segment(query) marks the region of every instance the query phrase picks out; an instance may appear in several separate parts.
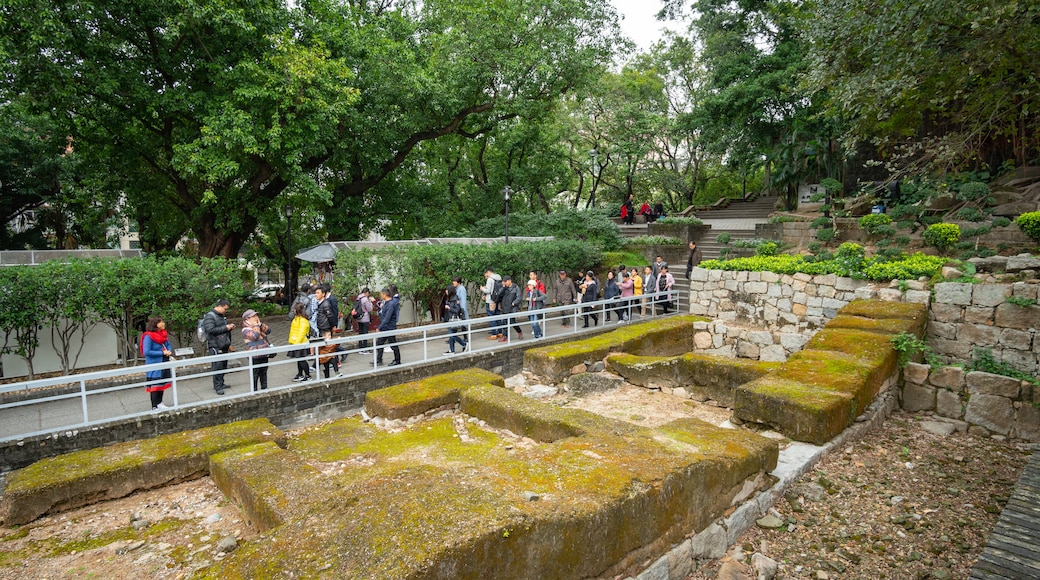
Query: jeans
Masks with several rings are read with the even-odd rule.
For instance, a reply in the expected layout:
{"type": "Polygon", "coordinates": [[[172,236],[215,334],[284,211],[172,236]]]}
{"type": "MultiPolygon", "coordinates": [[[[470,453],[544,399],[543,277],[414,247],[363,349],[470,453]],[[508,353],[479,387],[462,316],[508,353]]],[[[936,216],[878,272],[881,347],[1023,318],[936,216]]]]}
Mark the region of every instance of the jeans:
{"type": "Polygon", "coordinates": [[[536,315],[530,315],[529,319],[531,323],[532,331],[535,338],[540,338],[542,335],[542,331],[541,326],[538,321],[540,317],[536,315]]]}
{"type": "Polygon", "coordinates": [[[455,344],[458,344],[464,351],[468,343],[459,335],[462,333],[454,333],[449,336],[448,342],[449,346],[449,351],[453,353],[455,352],[455,344]]]}
{"type": "MultiPolygon", "coordinates": [[[[489,336],[494,336],[502,333],[499,329],[502,325],[504,321],[491,321],[489,324],[489,336]]],[[[490,305],[486,305],[486,310],[487,316],[494,316],[498,314],[497,309],[492,309],[490,305]]]]}

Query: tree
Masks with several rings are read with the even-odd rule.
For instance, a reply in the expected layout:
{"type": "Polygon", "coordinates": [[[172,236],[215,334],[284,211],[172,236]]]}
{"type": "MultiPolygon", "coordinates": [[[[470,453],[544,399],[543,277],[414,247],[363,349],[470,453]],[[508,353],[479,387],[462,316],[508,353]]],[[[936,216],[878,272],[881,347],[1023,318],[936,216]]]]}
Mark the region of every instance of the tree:
{"type": "Polygon", "coordinates": [[[34,268],[22,266],[0,268],[0,329],[3,333],[3,343],[0,353],[12,353],[22,358],[26,363],[30,380],[34,377],[33,359],[39,343],[38,333],[40,329],[38,313],[39,300],[37,294],[33,291],[39,279],[34,268]]]}
{"type": "Polygon", "coordinates": [[[865,140],[877,143],[886,154],[903,152],[907,164],[921,169],[987,165],[994,170],[1007,160],[1023,165],[1040,153],[1040,116],[1038,80],[1040,76],[1040,8],[1036,3],[1007,0],[899,0],[881,3],[859,0],[823,0],[815,4],[814,17],[805,21],[806,35],[810,43],[808,78],[812,86],[829,90],[831,114],[848,119],[847,143],[865,140]]]}
{"type": "MultiPolygon", "coordinates": [[[[188,224],[203,256],[235,257],[265,212],[276,211],[286,194],[317,207],[355,207],[353,200],[373,191],[404,162],[420,144],[448,135],[469,133],[517,114],[530,101],[550,101],[582,82],[591,68],[610,59],[617,19],[611,7],[593,0],[514,2],[503,0],[385,0],[378,2],[311,1],[297,4],[268,0],[201,4],[184,0],[58,4],[42,11],[31,1],[5,5],[0,22],[6,92],[30,98],[42,110],[52,110],[77,149],[91,149],[91,158],[111,160],[101,171],[117,177],[131,216],[145,218],[168,216],[171,223],[160,235],[142,232],[144,238],[165,246],[180,227],[188,224]]],[[[348,212],[327,215],[330,236],[344,237],[357,231],[357,217],[348,212]]],[[[362,207],[381,205],[377,194],[362,207]]]]}

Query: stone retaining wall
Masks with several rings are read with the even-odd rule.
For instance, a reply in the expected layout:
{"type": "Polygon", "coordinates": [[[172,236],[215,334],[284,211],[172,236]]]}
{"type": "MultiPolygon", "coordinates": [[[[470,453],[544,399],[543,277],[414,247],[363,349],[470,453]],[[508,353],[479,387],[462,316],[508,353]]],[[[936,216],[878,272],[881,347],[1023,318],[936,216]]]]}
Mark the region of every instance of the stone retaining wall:
{"type": "Polygon", "coordinates": [[[1040,359],[1036,351],[1040,346],[1037,336],[1040,325],[1040,306],[1020,306],[1007,301],[1008,297],[1013,296],[1026,301],[1037,301],[1040,284],[1037,280],[1007,284],[977,284],[950,282],[937,284],[934,288],[934,297],[930,310],[930,319],[927,332],[929,346],[947,362],[970,361],[976,348],[990,348],[995,358],[1006,363],[1017,370],[1034,375],[1040,370],[1040,359]]]}
{"type": "Polygon", "coordinates": [[[1040,389],[1028,382],[1000,375],[977,371],[969,372],[958,366],[931,367],[923,364],[909,363],[903,371],[903,385],[901,395],[901,405],[904,410],[932,412],[939,421],[952,425],[952,429],[975,432],[984,435],[990,434],[1032,441],[1040,441],[1040,409],[1035,405],[1040,404],[1040,389]]]}

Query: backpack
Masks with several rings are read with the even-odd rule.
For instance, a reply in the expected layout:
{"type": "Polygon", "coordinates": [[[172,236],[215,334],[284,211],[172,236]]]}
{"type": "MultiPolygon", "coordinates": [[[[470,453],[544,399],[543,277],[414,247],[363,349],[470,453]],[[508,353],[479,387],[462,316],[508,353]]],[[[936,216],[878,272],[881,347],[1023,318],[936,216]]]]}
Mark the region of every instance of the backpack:
{"type": "Polygon", "coordinates": [[[501,300],[504,291],[504,287],[501,280],[495,279],[493,290],[491,294],[491,299],[493,303],[499,303],[501,300]]]}
{"type": "Polygon", "coordinates": [[[362,302],[360,298],[356,298],[353,304],[352,309],[350,314],[355,318],[358,318],[362,316],[364,312],[362,302]]]}
{"type": "Polygon", "coordinates": [[[200,318],[197,322],[197,338],[199,342],[205,344],[208,342],[208,338],[204,328],[204,318],[200,318]]]}

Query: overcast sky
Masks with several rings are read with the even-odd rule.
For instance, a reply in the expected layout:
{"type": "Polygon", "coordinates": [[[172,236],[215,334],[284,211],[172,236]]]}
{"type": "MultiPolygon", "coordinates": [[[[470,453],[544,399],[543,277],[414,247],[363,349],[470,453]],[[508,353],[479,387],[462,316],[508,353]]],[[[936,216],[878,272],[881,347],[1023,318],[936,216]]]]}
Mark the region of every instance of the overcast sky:
{"type": "Polygon", "coordinates": [[[639,51],[644,52],[661,37],[661,30],[666,27],[676,30],[682,28],[674,22],[661,22],[656,19],[656,15],[662,7],[660,0],[611,0],[618,12],[622,16],[621,27],[625,34],[635,42],[639,51]]]}

